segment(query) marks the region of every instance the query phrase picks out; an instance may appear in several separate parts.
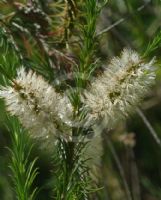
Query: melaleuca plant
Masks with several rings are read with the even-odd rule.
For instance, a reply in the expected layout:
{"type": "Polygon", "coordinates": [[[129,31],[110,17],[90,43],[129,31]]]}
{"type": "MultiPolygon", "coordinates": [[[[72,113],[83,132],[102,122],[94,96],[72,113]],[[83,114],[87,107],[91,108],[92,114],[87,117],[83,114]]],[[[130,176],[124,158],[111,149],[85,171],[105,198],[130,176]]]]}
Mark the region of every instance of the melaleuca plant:
{"type": "Polygon", "coordinates": [[[0,68],[2,73],[1,78],[0,97],[4,100],[8,114],[12,116],[8,127],[11,128],[12,135],[11,160],[10,165],[13,179],[14,191],[18,200],[34,200],[37,189],[32,188],[35,179],[39,171],[35,166],[36,159],[30,162],[28,161],[32,146],[29,141],[28,136],[36,143],[40,143],[41,149],[45,148],[47,152],[52,150],[56,169],[53,173],[52,198],[59,200],[90,199],[90,193],[98,188],[92,188],[92,169],[96,166],[100,164],[102,148],[101,130],[106,129],[110,129],[115,127],[120,120],[125,120],[130,114],[134,112],[140,102],[148,93],[150,88],[155,82],[155,59],[147,60],[147,56],[151,52],[156,49],[161,37],[157,36],[149,45],[146,51],[141,54],[129,48],[123,49],[120,56],[114,58],[104,66],[97,57],[97,50],[98,34],[96,32],[97,20],[103,7],[108,1],[98,2],[94,0],[77,1],[73,0],[50,2],[36,1],[32,0],[27,3],[20,3],[13,1],[8,1],[8,6],[14,10],[8,21],[4,16],[1,20],[1,60],[0,68]],[[48,7],[51,2],[50,10],[48,7]]]}

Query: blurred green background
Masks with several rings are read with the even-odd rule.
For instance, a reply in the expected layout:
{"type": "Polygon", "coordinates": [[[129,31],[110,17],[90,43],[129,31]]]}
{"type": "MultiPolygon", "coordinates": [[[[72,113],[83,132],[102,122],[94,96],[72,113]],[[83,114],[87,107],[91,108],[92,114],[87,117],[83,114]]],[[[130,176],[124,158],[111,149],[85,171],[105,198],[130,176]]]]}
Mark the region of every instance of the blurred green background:
{"type": "MultiPolygon", "coordinates": [[[[159,137],[161,141],[161,64],[161,49],[160,47],[150,55],[149,59],[156,56],[158,64],[156,84],[151,90],[140,106],[143,114],[141,117],[137,111],[124,123],[120,123],[116,129],[107,134],[103,132],[103,142],[104,150],[101,163],[96,172],[97,181],[97,185],[104,188],[91,195],[91,199],[116,200],[161,200],[161,145],[159,137]],[[154,135],[154,131],[158,138],[154,135]]],[[[105,64],[114,56],[119,54],[124,47],[130,47],[137,50],[139,53],[143,54],[148,44],[160,30],[161,26],[161,0],[111,0],[103,9],[97,23],[97,31],[98,35],[102,30],[109,28],[106,32],[100,35],[97,40],[98,44],[96,51],[97,57],[105,64]]],[[[0,24],[2,29],[5,22],[10,33],[23,56],[25,65],[31,66],[41,73],[40,66],[44,66],[48,70],[48,66],[51,61],[57,64],[58,57],[54,57],[51,52],[46,52],[40,40],[38,39],[37,30],[34,24],[39,24],[41,35],[48,45],[62,51],[66,56],[67,53],[64,40],[65,30],[63,29],[65,25],[63,16],[64,12],[64,1],[40,0],[38,1],[43,11],[51,20],[49,25],[44,16],[32,14],[25,15],[23,9],[21,11],[20,7],[25,7],[27,2],[29,5],[32,1],[9,0],[5,1],[0,0],[0,24]],[[49,58],[47,53],[50,53],[49,58]],[[56,5],[63,5],[59,7],[56,5]]],[[[8,166],[9,160],[9,152],[6,147],[10,145],[10,135],[5,127],[6,113],[3,101],[0,104],[0,200],[8,200],[15,199],[11,186],[10,176],[11,174],[8,166]]],[[[53,166],[50,155],[46,151],[42,151],[36,146],[32,156],[40,156],[37,164],[40,172],[36,180],[35,185],[41,187],[41,191],[39,192],[38,199],[51,199],[51,194],[52,182],[51,173],[53,166]]],[[[68,73],[69,68],[62,61],[61,66],[54,75],[55,76],[61,72],[68,73]]],[[[11,52],[10,59],[6,61],[17,68],[16,63],[11,52]]],[[[78,0],[76,2],[81,9],[84,1],[78,0]]],[[[71,42],[71,49],[77,54],[76,48],[71,42]]],[[[4,64],[4,58],[0,57],[0,64],[4,64]]],[[[74,40],[71,32],[69,35],[70,41],[74,40]]],[[[45,74],[46,78],[51,79],[50,75],[45,74]]],[[[74,30],[74,27],[67,27],[70,28],[74,30]]]]}

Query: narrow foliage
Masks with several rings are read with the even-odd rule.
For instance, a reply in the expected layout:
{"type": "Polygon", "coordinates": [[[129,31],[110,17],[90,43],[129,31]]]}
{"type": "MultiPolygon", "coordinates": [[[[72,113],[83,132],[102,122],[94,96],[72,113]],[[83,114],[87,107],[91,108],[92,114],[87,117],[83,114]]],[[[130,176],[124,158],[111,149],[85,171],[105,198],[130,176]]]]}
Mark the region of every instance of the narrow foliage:
{"type": "Polygon", "coordinates": [[[15,189],[16,197],[17,200],[34,200],[36,196],[37,192],[37,188],[33,189],[33,183],[38,173],[38,169],[35,167],[35,163],[37,159],[32,160],[34,161],[29,161],[29,157],[33,146],[30,141],[26,134],[26,131],[22,128],[17,120],[13,118],[9,118],[9,122],[11,130],[12,140],[12,146],[10,150],[11,156],[11,160],[10,167],[12,174],[11,176],[12,178],[15,189]]]}

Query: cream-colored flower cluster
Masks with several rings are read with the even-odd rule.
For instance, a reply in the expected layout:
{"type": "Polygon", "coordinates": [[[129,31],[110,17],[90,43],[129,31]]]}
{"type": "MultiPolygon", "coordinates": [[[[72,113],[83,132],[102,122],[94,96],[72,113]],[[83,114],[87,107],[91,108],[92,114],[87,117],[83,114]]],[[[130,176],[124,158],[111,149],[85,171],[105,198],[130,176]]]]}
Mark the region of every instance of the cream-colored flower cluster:
{"type": "Polygon", "coordinates": [[[125,48],[122,52],[120,57],[115,57],[105,69],[101,76],[96,78],[82,95],[83,109],[86,108],[87,113],[86,118],[78,122],[76,119],[72,120],[73,112],[73,108],[67,95],[56,92],[53,86],[47,83],[43,77],[30,70],[27,73],[24,68],[20,68],[17,73],[17,77],[11,82],[10,86],[2,87],[0,89],[0,97],[5,99],[7,110],[13,115],[17,116],[24,127],[29,130],[29,132],[33,138],[43,139],[47,139],[48,145],[46,146],[50,147],[50,142],[53,144],[53,137],[62,137],[70,141],[71,139],[72,127],[78,127],[83,126],[86,130],[90,125],[94,131],[94,138],[84,138],[84,136],[79,135],[72,138],[72,142],[81,142],[83,137],[83,141],[87,142],[90,139],[84,153],[84,158],[92,158],[92,162],[96,164],[100,164],[100,156],[102,153],[102,145],[101,130],[105,127],[100,127],[105,125],[109,128],[116,126],[117,122],[129,115],[144,96],[149,91],[149,87],[154,83],[155,75],[153,64],[154,64],[154,60],[147,63],[134,51],[125,48]]]}
{"type": "Polygon", "coordinates": [[[107,124],[108,128],[113,128],[119,120],[123,119],[133,111],[135,107],[149,90],[149,88],[154,82],[155,76],[154,67],[153,69],[154,60],[147,63],[134,51],[125,48],[122,52],[120,57],[113,58],[110,64],[105,69],[101,76],[97,77],[91,84],[83,94],[82,100],[88,112],[87,117],[83,122],[77,123],[72,120],[73,112],[72,106],[68,97],[64,94],[57,93],[53,87],[45,81],[43,77],[30,70],[27,73],[24,68],[18,69],[17,77],[11,84],[11,86],[1,87],[0,92],[0,97],[4,98],[9,112],[18,117],[24,127],[30,131],[32,136],[36,138],[46,138],[52,135],[65,136],[66,138],[70,137],[72,126],[91,126],[96,127],[96,125],[99,120],[103,120],[107,124]]]}
{"type": "Polygon", "coordinates": [[[89,111],[89,114],[87,120],[89,125],[95,123],[99,119],[103,119],[109,128],[113,128],[119,120],[123,119],[134,110],[135,107],[149,90],[148,90],[150,86],[154,83],[155,75],[153,64],[154,64],[154,59],[146,64],[143,59],[134,51],[125,48],[122,52],[120,57],[116,57],[112,59],[111,63],[106,67],[104,73],[93,81],[88,89],[84,94],[83,101],[89,111]]]}
{"type": "Polygon", "coordinates": [[[64,96],[56,92],[54,88],[45,81],[44,78],[32,71],[31,70],[27,73],[23,67],[17,72],[17,78],[13,82],[11,86],[1,87],[0,96],[5,99],[6,106],[8,111],[13,115],[17,116],[21,122],[24,127],[30,131],[31,135],[35,138],[46,138],[50,136],[50,134],[55,136],[63,130],[60,126],[66,122],[62,121],[66,118],[66,114],[70,114],[72,111],[72,107],[68,99],[64,96]]]}

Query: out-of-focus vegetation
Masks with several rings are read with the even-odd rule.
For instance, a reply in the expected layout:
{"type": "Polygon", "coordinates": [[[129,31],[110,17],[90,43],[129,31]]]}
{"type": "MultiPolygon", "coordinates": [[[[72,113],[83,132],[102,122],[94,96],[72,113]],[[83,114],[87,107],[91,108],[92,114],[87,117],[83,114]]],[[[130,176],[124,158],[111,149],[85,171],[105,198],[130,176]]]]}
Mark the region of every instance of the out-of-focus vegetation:
{"type": "MultiPolygon", "coordinates": [[[[100,168],[96,175],[99,179],[99,186],[101,189],[90,198],[94,199],[126,200],[161,200],[161,145],[160,141],[161,137],[161,68],[161,48],[158,48],[149,55],[149,59],[155,56],[158,62],[157,77],[156,84],[149,93],[139,109],[129,119],[126,123],[120,123],[116,129],[107,134],[103,133],[104,152],[100,168]]],[[[1,40],[5,33],[7,38],[15,47],[22,63],[26,66],[32,67],[51,81],[56,77],[63,71],[68,78],[69,83],[72,70],[72,63],[77,61],[78,41],[77,32],[80,22],[83,18],[80,13],[84,3],[82,0],[75,1],[71,1],[72,13],[66,6],[66,1],[38,0],[39,1],[11,0],[6,1],[0,0],[0,18],[1,40]],[[54,73],[49,73],[51,63],[54,68],[54,73]],[[42,72],[40,66],[45,66],[42,72]]],[[[130,47],[143,54],[149,43],[160,32],[161,22],[161,1],[157,0],[148,1],[148,0],[114,0],[108,2],[102,11],[97,21],[97,37],[98,45],[96,53],[97,57],[106,64],[109,59],[115,55],[119,55],[120,51],[125,47],[130,47]]],[[[1,100],[0,107],[0,199],[5,200],[14,199],[10,179],[10,170],[8,166],[9,158],[9,153],[5,146],[10,146],[10,136],[4,125],[6,120],[6,114],[3,102],[1,100]]],[[[54,169],[47,152],[42,151],[38,153],[39,149],[35,147],[34,156],[40,155],[37,164],[39,168],[39,173],[35,185],[42,187],[38,195],[38,199],[50,199],[51,196],[52,180],[50,180],[50,172],[54,169]]],[[[16,57],[10,53],[10,60],[6,60],[0,56],[0,64],[6,62],[10,63],[12,69],[16,64],[16,57]]],[[[3,85],[2,75],[0,81],[3,85]]],[[[0,48],[3,49],[3,41],[0,48]]],[[[10,49],[5,50],[10,52],[10,49]]]]}

